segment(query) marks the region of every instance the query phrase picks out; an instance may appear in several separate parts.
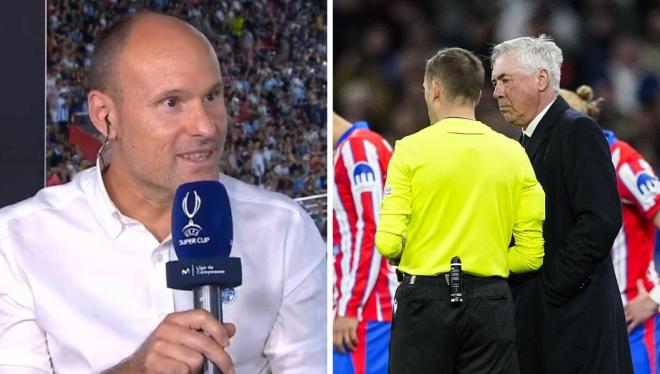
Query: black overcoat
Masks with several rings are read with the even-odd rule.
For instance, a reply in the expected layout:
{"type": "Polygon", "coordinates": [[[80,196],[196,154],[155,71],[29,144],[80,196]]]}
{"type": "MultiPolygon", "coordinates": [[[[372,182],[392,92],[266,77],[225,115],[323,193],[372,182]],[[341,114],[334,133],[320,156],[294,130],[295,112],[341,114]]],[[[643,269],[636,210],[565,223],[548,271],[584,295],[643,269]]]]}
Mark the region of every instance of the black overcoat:
{"type": "Polygon", "coordinates": [[[544,263],[539,271],[509,277],[514,297],[518,355],[522,374],[538,374],[605,373],[620,374],[633,373],[624,313],[610,255],[612,244],[621,226],[621,202],[618,194],[615,174],[608,145],[601,129],[591,118],[571,109],[562,98],[558,96],[524,146],[546,195],[546,219],[544,225],[545,250],[544,263]]]}

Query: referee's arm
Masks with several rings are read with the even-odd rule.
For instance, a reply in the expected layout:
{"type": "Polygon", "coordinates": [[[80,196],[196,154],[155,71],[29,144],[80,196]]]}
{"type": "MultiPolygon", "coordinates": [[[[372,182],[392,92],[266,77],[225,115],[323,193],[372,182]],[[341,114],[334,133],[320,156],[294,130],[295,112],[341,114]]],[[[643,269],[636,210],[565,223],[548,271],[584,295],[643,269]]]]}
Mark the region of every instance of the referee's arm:
{"type": "Polygon", "coordinates": [[[401,157],[401,142],[397,142],[394,152],[388,166],[387,176],[386,181],[381,209],[375,237],[375,243],[378,250],[385,258],[394,259],[401,257],[403,250],[403,239],[409,222],[411,211],[411,198],[410,175],[408,167],[401,157]]]}
{"type": "Polygon", "coordinates": [[[540,184],[536,178],[531,164],[526,159],[525,168],[525,177],[520,201],[518,207],[513,229],[513,234],[515,241],[515,245],[509,248],[508,255],[508,260],[510,271],[514,273],[520,273],[532,271],[539,269],[543,263],[544,249],[544,242],[542,230],[543,224],[545,217],[545,194],[540,184]]]}

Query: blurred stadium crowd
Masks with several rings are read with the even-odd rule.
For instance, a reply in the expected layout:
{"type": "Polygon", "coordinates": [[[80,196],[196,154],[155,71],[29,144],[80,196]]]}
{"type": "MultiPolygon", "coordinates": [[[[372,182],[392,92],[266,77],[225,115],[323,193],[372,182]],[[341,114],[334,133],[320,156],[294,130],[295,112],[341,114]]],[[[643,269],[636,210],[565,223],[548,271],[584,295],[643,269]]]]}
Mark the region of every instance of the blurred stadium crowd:
{"type": "Polygon", "coordinates": [[[508,135],[517,138],[521,130],[505,123],[492,96],[490,81],[490,51],[493,45],[515,37],[545,33],[553,37],[564,53],[561,84],[565,88],[574,89],[583,83],[594,87],[595,97],[605,98],[599,123],[636,147],[653,166],[660,167],[660,16],[660,2],[656,0],[573,0],[498,0],[494,1],[458,0],[387,1],[383,0],[334,0],[334,104],[338,112],[350,120],[367,119],[373,129],[393,141],[427,126],[428,118],[422,92],[422,85],[425,61],[440,48],[454,46],[466,48],[478,54],[483,60],[487,76],[481,102],[477,109],[477,118],[508,135]]]}
{"type": "MultiPolygon", "coordinates": [[[[229,119],[227,141],[223,158],[223,172],[244,181],[295,197],[326,193],[326,187],[326,3],[312,0],[245,0],[223,1],[201,0],[176,1],[156,0],[48,0],[47,68],[47,185],[53,185],[68,181],[79,171],[91,165],[93,160],[85,160],[79,150],[68,141],[68,130],[74,113],[86,112],[86,71],[96,35],[105,27],[115,22],[120,15],[148,9],[174,15],[189,22],[206,35],[214,46],[219,57],[225,84],[225,97],[229,119]]],[[[77,123],[86,116],[76,116],[77,123]]]]}

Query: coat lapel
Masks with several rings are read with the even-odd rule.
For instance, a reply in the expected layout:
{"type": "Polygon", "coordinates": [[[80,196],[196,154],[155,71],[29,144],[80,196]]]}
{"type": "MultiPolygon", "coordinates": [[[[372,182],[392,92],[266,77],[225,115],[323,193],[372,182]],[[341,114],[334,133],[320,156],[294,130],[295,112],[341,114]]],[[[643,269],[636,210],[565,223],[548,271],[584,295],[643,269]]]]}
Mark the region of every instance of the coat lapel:
{"type": "Polygon", "coordinates": [[[569,107],[565,100],[559,96],[550,107],[537,126],[531,138],[524,147],[529,158],[533,160],[541,145],[544,141],[554,123],[563,112],[569,107]]]}

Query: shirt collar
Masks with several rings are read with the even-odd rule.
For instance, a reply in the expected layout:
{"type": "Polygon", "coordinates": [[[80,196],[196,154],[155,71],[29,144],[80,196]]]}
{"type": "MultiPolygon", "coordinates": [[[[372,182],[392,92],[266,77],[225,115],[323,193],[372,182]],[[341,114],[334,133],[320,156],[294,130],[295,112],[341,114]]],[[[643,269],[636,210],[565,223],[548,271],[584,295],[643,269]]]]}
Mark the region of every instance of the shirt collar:
{"type": "Polygon", "coordinates": [[[556,98],[550,103],[539,113],[537,115],[529,124],[524,130],[523,128],[523,134],[529,137],[532,137],[534,131],[540,122],[543,117],[547,112],[551,106],[556,100],[556,98]]]}
{"type": "MultiPolygon", "coordinates": [[[[122,214],[111,199],[104,184],[102,173],[109,166],[109,153],[112,151],[108,145],[104,145],[100,150],[96,162],[96,166],[94,171],[94,175],[92,179],[92,200],[97,214],[105,231],[112,237],[116,239],[121,233],[127,224],[138,224],[143,226],[141,222],[122,214]]],[[[170,242],[172,237],[170,233],[163,241],[162,243],[170,242]]]]}
{"type": "Polygon", "coordinates": [[[355,131],[359,129],[369,129],[368,124],[366,121],[358,121],[353,124],[350,128],[341,135],[337,142],[336,148],[337,147],[349,136],[355,131]]]}
{"type": "Polygon", "coordinates": [[[474,132],[475,133],[481,133],[487,126],[481,122],[475,119],[471,119],[459,117],[445,117],[431,126],[437,126],[443,131],[451,132],[452,131],[462,131],[468,133],[474,132]]]}

